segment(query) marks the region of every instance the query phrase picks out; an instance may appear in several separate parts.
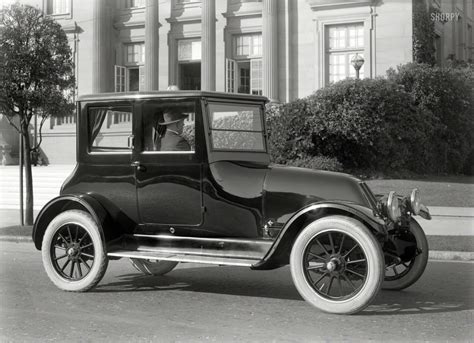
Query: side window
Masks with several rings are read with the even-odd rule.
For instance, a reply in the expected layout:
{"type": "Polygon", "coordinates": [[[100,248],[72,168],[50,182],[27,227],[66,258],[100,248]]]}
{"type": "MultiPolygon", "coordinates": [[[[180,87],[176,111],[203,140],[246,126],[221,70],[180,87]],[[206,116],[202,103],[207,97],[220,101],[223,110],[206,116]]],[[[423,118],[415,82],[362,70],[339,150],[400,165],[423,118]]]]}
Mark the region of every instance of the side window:
{"type": "Polygon", "coordinates": [[[143,152],[172,153],[194,153],[195,149],[195,123],[196,103],[193,101],[182,101],[162,103],[150,101],[143,106],[143,121],[142,125],[143,129],[142,140],[143,152]]]}
{"type": "Polygon", "coordinates": [[[128,106],[119,106],[115,107],[90,107],[88,110],[89,151],[94,152],[127,152],[132,150],[132,130],[133,126],[132,109],[128,106]]]}

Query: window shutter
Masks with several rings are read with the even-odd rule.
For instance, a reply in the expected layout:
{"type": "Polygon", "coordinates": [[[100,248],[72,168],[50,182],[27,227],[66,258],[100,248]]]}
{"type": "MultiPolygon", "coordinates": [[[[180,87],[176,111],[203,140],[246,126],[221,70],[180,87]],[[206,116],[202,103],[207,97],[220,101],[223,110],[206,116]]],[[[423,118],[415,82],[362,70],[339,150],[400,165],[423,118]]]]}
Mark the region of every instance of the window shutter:
{"type": "Polygon", "coordinates": [[[251,94],[256,95],[262,95],[263,85],[263,64],[262,59],[252,59],[250,65],[250,80],[251,94]]]}
{"type": "Polygon", "coordinates": [[[145,77],[144,66],[140,66],[139,69],[139,89],[140,91],[144,90],[145,80],[144,81],[145,77]]]}
{"type": "Polygon", "coordinates": [[[114,75],[115,87],[114,86],[115,92],[125,92],[125,78],[126,68],[122,66],[116,65],[115,66],[115,71],[114,75]]]}
{"type": "Polygon", "coordinates": [[[236,77],[237,71],[237,65],[235,60],[230,59],[226,58],[226,74],[225,72],[226,80],[225,79],[226,87],[226,92],[235,93],[237,86],[236,88],[237,75],[236,77]]]}

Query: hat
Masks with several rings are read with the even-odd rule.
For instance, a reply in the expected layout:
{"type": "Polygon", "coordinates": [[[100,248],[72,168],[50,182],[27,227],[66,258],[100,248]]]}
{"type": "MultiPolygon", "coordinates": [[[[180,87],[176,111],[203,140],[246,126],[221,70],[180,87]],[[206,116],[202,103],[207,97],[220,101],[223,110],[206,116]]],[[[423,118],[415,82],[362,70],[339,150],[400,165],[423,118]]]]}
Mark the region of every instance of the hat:
{"type": "Polygon", "coordinates": [[[188,117],[188,115],[177,111],[178,110],[168,110],[163,113],[163,119],[165,119],[161,122],[159,122],[159,125],[167,125],[178,122],[188,117]]]}

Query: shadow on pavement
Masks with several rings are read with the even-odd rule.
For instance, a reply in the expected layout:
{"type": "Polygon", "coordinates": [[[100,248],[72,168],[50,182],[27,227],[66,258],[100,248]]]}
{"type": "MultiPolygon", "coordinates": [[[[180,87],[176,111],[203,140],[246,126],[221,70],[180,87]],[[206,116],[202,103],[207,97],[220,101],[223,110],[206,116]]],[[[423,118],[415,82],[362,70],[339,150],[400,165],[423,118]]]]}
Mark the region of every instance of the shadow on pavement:
{"type": "MultiPolygon", "coordinates": [[[[177,269],[166,275],[158,277],[144,276],[136,273],[118,275],[113,278],[114,282],[100,284],[93,292],[111,292],[174,291],[178,291],[258,297],[303,301],[293,284],[288,267],[270,271],[253,271],[246,268],[236,267],[203,267],[188,269],[177,269]]],[[[474,282],[473,263],[430,262],[424,276],[414,285],[403,291],[381,291],[372,304],[360,315],[403,315],[462,311],[474,309],[474,282]]]]}

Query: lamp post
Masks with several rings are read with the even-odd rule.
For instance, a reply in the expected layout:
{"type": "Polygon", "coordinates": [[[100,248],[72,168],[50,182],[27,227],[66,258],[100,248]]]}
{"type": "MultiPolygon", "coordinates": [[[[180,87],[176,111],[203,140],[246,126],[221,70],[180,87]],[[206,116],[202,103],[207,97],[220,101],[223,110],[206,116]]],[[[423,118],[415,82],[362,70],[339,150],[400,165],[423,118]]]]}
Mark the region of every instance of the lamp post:
{"type": "Polygon", "coordinates": [[[354,68],[356,72],[356,79],[359,79],[359,72],[365,61],[363,57],[357,53],[356,54],[351,60],[351,63],[354,68]]]}

